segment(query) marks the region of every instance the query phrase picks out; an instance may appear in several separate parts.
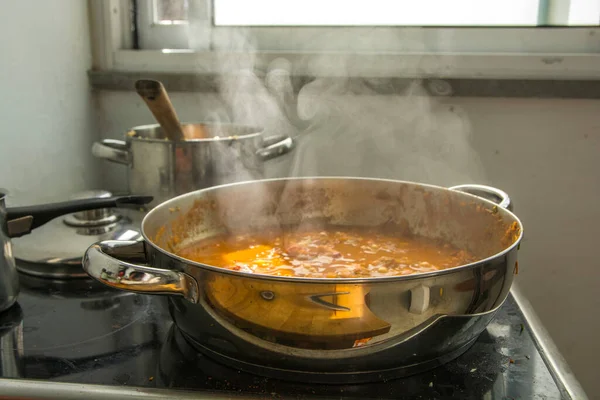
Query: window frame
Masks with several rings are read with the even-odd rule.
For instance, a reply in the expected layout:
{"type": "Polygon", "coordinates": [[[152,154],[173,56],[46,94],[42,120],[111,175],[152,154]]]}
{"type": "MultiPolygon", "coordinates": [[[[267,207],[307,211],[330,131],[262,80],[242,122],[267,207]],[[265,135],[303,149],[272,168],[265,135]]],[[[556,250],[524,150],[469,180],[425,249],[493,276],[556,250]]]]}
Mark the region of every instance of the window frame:
{"type": "Polygon", "coordinates": [[[137,29],[138,44],[140,48],[153,48],[158,49],[169,48],[173,49],[180,48],[182,43],[187,46],[187,23],[183,23],[167,24],[159,23],[154,20],[154,15],[156,12],[156,0],[143,0],[142,2],[138,1],[136,5],[136,10],[137,26],[144,29],[137,29]]]}
{"type": "MultiPolygon", "coordinates": [[[[235,29],[250,31],[263,46],[256,51],[256,69],[263,69],[275,58],[284,57],[299,65],[294,74],[384,77],[496,78],[501,79],[600,79],[600,27],[537,28],[407,28],[385,27],[375,28],[363,27],[344,29],[345,41],[354,45],[342,50],[322,45],[322,41],[316,41],[312,47],[299,50],[293,44],[306,43],[308,38],[330,33],[338,34],[342,31],[333,27],[210,27],[210,33],[215,40],[196,46],[197,51],[186,49],[134,50],[129,12],[131,0],[109,0],[98,2],[90,0],[94,64],[94,69],[108,71],[217,74],[224,52],[211,50],[219,47],[218,37],[235,29]],[[361,31],[384,37],[401,33],[407,37],[415,37],[413,48],[405,45],[395,48],[369,48],[367,43],[358,44],[350,38],[361,37],[361,31]],[[303,66],[301,61],[312,57],[319,60],[324,67],[316,69],[303,66]],[[342,59],[346,69],[336,70],[326,66],[339,65],[342,59]],[[449,37],[453,40],[438,40],[449,37]]],[[[211,0],[195,0],[207,7],[206,21],[212,24],[210,13],[211,0]]],[[[241,52],[229,51],[225,56],[243,59],[246,55],[241,52]]]]}

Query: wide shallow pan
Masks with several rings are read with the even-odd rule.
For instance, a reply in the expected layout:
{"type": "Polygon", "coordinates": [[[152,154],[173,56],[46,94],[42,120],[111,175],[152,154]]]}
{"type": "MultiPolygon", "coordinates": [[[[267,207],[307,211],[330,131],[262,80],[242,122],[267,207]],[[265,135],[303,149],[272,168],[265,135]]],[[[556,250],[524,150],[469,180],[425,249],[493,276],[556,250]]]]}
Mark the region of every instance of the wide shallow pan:
{"type": "Polygon", "coordinates": [[[92,245],[84,257],[84,268],[91,276],[112,287],[144,293],[168,294],[172,317],[185,336],[197,349],[226,363],[257,373],[311,381],[364,381],[398,376],[438,365],[462,353],[484,329],[507,296],[517,267],[517,248],[522,236],[522,224],[510,210],[510,200],[502,191],[484,186],[467,185],[450,189],[410,182],[342,177],[262,180],[215,187],[186,194],[163,203],[147,214],[142,223],[143,242],[107,241],[92,245]],[[223,233],[256,232],[275,226],[294,230],[307,221],[334,226],[377,227],[444,240],[478,255],[479,261],[452,269],[397,277],[340,279],[279,277],[231,271],[183,259],[175,254],[178,248],[193,241],[223,233]]]}

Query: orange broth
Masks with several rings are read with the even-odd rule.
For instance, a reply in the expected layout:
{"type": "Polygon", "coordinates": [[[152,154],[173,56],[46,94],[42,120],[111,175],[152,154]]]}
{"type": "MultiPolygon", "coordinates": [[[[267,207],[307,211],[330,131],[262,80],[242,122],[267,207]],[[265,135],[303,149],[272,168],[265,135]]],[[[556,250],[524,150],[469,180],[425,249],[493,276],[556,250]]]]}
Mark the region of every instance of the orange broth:
{"type": "Polygon", "coordinates": [[[199,241],[179,249],[176,254],[187,259],[205,264],[237,271],[269,275],[320,278],[354,278],[396,276],[435,271],[455,267],[476,261],[476,257],[464,250],[457,249],[450,244],[419,237],[401,237],[351,228],[284,232],[278,230],[235,236],[221,236],[199,241]]]}

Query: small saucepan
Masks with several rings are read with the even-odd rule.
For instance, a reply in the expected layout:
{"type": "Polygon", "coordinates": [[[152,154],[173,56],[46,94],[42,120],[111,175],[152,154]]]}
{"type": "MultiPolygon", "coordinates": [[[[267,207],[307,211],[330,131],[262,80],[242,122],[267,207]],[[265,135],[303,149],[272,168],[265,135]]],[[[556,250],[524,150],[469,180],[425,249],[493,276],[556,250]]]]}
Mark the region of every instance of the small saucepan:
{"type": "Polygon", "coordinates": [[[7,191],[0,189],[0,312],[10,308],[16,300],[19,290],[19,279],[14,260],[10,238],[20,237],[26,234],[59,216],[82,211],[131,205],[145,205],[152,201],[152,196],[118,196],[114,197],[85,199],[31,206],[6,208],[5,203],[7,191]]]}

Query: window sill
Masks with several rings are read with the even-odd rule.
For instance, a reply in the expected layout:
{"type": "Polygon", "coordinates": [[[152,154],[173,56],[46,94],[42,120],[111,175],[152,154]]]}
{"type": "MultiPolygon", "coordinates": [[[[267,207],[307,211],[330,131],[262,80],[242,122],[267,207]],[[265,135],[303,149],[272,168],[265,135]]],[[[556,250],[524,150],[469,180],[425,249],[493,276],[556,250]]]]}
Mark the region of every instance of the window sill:
{"type": "MultiPolygon", "coordinates": [[[[461,96],[539,98],[600,98],[600,55],[590,54],[456,54],[439,53],[431,54],[368,54],[259,52],[252,63],[258,76],[269,69],[269,63],[278,58],[285,58],[295,66],[292,74],[296,89],[316,77],[326,77],[333,80],[340,79],[359,80],[368,86],[371,93],[391,95],[403,93],[408,83],[416,79],[423,80],[429,93],[435,96],[461,96]]],[[[114,53],[113,70],[93,70],[88,73],[92,87],[99,90],[132,90],[135,80],[143,77],[161,80],[170,92],[216,92],[221,62],[225,56],[230,64],[242,67],[249,64],[248,54],[180,51],[120,50],[114,53]]]]}

